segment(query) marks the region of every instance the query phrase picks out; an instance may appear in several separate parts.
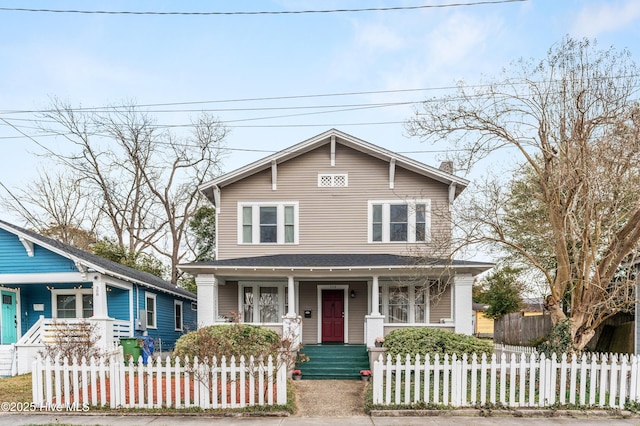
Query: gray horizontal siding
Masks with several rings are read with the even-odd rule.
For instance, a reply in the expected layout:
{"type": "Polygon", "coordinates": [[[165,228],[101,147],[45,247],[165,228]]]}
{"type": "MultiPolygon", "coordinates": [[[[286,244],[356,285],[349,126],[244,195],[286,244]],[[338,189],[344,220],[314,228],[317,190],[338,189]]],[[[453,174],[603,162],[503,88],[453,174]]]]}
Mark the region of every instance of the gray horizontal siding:
{"type": "MultiPolygon", "coordinates": [[[[331,167],[329,161],[329,144],[278,165],[278,188],[273,192],[271,184],[271,170],[266,170],[222,188],[218,230],[219,244],[218,259],[290,253],[377,253],[404,254],[417,247],[403,243],[371,244],[367,242],[368,226],[368,200],[403,200],[415,198],[431,199],[432,210],[440,210],[439,214],[432,213],[432,230],[443,229],[448,232],[448,221],[439,219],[443,211],[448,218],[448,186],[399,167],[395,168],[395,189],[388,189],[389,164],[350,148],[338,144],[336,151],[336,167],[331,167]],[[299,201],[299,245],[250,245],[237,243],[237,202],[299,201]],[[316,176],[320,173],[347,173],[349,185],[345,188],[318,188],[316,176]]],[[[417,246],[424,248],[423,243],[417,246]]]]}

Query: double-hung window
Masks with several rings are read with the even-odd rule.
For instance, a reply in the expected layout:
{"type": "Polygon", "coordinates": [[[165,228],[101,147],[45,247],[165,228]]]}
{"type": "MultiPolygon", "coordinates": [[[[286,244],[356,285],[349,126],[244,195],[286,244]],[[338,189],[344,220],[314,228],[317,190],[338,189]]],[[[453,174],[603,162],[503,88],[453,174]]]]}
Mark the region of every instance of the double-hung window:
{"type": "Polygon", "coordinates": [[[174,300],[174,327],[175,331],[182,331],[183,329],[183,302],[181,301],[174,300]]]}
{"type": "Polygon", "coordinates": [[[238,203],[238,244],[298,244],[298,202],[277,202],[275,203],[265,202],[259,203],[238,203]]]}
{"type": "Polygon", "coordinates": [[[156,295],[152,293],[145,293],[145,305],[147,328],[157,328],[157,312],[156,295]]]}
{"type": "Polygon", "coordinates": [[[282,321],[282,317],[288,310],[288,288],[286,283],[246,282],[240,282],[241,309],[243,317],[243,321],[247,323],[278,323],[282,321]]]}
{"type": "Polygon", "coordinates": [[[407,242],[411,243],[428,241],[430,236],[429,232],[430,224],[430,200],[416,200],[411,202],[401,201],[369,201],[369,220],[368,229],[369,241],[374,243],[378,242],[382,243],[387,242],[407,242]]]}

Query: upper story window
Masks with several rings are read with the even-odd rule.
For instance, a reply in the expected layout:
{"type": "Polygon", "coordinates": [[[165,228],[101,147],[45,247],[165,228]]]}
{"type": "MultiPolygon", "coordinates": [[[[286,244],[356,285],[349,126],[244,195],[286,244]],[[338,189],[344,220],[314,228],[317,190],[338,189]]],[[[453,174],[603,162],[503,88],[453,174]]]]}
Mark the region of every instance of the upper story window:
{"type": "Polygon", "coordinates": [[[417,200],[409,202],[401,201],[369,201],[369,242],[423,242],[429,240],[430,215],[430,200],[417,200]]]}
{"type": "Polygon", "coordinates": [[[238,244],[298,244],[298,202],[262,202],[260,203],[238,203],[238,244]]]}
{"type": "Polygon", "coordinates": [[[348,187],[348,174],[318,174],[318,187],[348,187]]]}

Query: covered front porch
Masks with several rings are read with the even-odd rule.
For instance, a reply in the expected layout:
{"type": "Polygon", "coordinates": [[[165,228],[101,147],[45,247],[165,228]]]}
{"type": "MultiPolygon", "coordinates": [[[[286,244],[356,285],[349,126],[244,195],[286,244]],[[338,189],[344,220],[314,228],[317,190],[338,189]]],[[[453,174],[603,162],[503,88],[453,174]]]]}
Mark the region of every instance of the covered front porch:
{"type": "Polygon", "coordinates": [[[119,343],[120,338],[133,336],[134,332],[130,308],[124,310],[118,307],[124,301],[129,306],[129,288],[107,279],[98,273],[87,274],[77,273],[50,273],[48,274],[19,274],[11,283],[12,277],[4,275],[1,289],[2,301],[0,360],[0,375],[6,376],[31,372],[31,363],[35,355],[47,344],[53,344],[63,327],[65,332],[73,334],[76,328],[80,334],[81,323],[89,323],[98,340],[97,345],[104,349],[112,348],[119,343]]]}
{"type": "Polygon", "coordinates": [[[471,288],[474,276],[492,266],[474,262],[432,263],[422,267],[415,257],[391,255],[278,255],[253,258],[232,259],[183,265],[183,269],[195,275],[198,288],[198,325],[203,326],[224,322],[237,321],[263,325],[277,330],[283,337],[305,345],[335,343],[356,344],[374,347],[376,338],[382,337],[395,328],[424,326],[444,328],[463,334],[472,334],[471,288]]]}

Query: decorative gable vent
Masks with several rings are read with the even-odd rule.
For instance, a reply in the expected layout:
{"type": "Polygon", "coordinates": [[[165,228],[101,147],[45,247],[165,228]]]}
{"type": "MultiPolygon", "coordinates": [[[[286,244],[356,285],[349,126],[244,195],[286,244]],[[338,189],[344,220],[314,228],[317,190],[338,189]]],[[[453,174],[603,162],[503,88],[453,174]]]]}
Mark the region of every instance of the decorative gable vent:
{"type": "Polygon", "coordinates": [[[318,174],[318,187],[348,187],[348,174],[318,174]]]}

